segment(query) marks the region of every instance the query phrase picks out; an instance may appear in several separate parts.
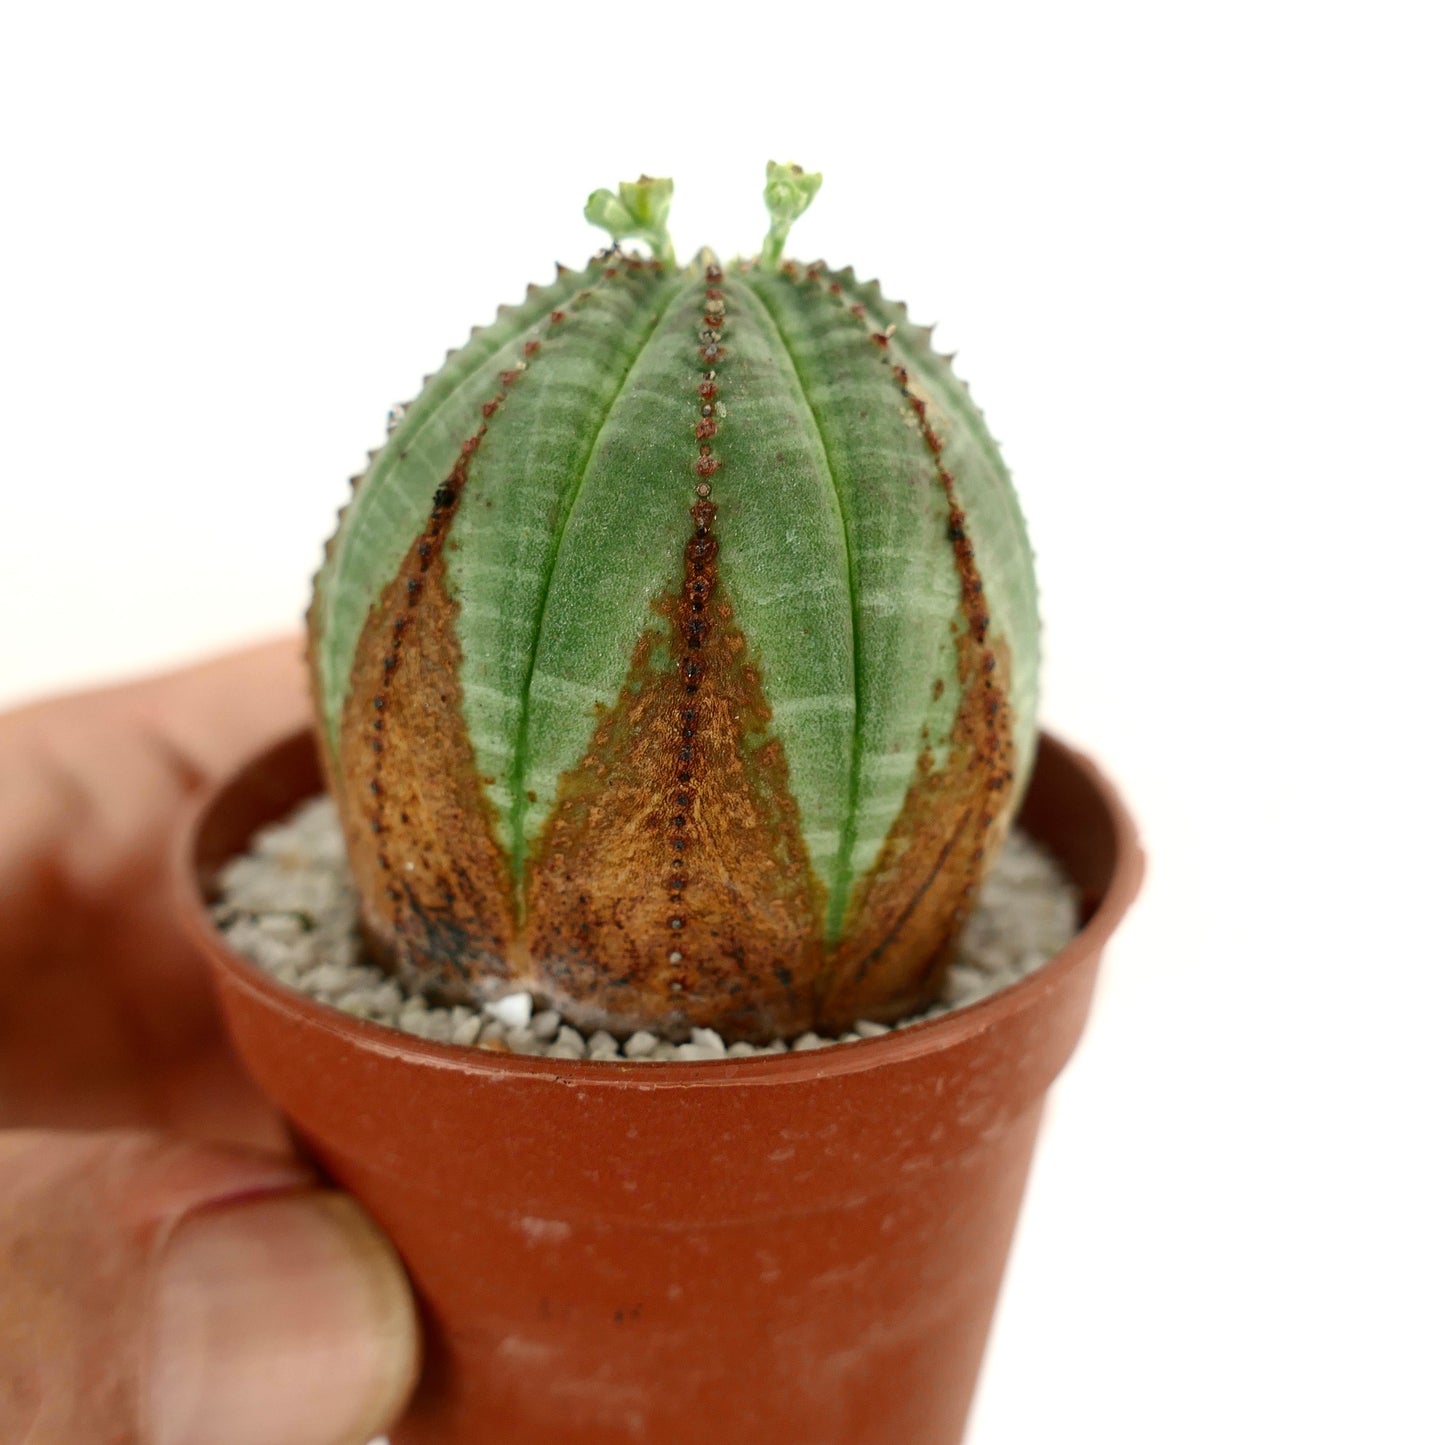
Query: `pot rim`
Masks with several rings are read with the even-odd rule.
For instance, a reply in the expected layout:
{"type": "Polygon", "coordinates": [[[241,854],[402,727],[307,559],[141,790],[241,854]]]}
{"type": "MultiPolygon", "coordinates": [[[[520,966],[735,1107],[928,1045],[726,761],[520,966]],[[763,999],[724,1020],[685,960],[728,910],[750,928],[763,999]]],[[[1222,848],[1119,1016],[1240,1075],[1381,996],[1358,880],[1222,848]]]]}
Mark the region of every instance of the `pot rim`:
{"type": "Polygon", "coordinates": [[[246,787],[271,759],[314,735],[305,727],[271,742],[234,770],[206,788],[188,808],[173,856],[173,887],[185,933],[232,985],[246,990],[272,1008],[338,1036],[371,1055],[414,1062],[418,1067],[568,1086],[664,1090],[746,1086],[779,1086],[810,1078],[834,1077],[890,1067],[953,1047],[993,1031],[1010,1018],[1042,1001],[1073,968],[1099,953],[1140,891],[1144,872],[1144,857],[1135,824],[1115,788],[1091,760],[1049,733],[1040,733],[1040,745],[1081,776],[1107,816],[1115,857],[1108,884],[1083,926],[1057,954],[1021,979],[973,1004],[879,1035],[805,1051],[694,1061],[570,1060],[509,1053],[418,1038],[393,1027],[348,1015],[282,982],[233,948],[212,921],[198,856],[204,828],[224,796],[246,787]]]}

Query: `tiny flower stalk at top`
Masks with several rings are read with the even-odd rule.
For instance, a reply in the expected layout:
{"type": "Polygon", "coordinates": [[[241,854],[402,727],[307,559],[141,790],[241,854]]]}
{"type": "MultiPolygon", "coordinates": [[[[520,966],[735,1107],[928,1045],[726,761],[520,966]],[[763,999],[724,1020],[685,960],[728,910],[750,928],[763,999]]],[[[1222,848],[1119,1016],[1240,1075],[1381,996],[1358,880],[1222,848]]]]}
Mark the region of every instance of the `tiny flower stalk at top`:
{"type": "Polygon", "coordinates": [[[632,238],[642,239],[648,244],[657,260],[668,265],[675,264],[675,255],[666,224],[673,191],[673,181],[643,175],[635,182],[621,182],[618,194],[600,188],[589,195],[584,211],[587,221],[609,232],[615,243],[632,238]]]}
{"type": "Polygon", "coordinates": [[[784,165],[769,161],[767,168],[767,181],[764,191],[764,199],[770,218],[770,227],[762,248],[761,264],[772,270],[778,269],[782,261],[782,251],[794,222],[808,209],[822,184],[822,174],[805,172],[795,164],[784,165]]]}
{"type": "Polygon", "coordinates": [[[428,379],[362,477],[326,552],[309,617],[313,679],[327,772],[340,806],[369,945],[379,960],[439,1000],[478,1001],[525,986],[580,1027],[684,1035],[695,1026],[754,1041],[907,1016],[932,1001],[955,933],[1019,802],[1034,750],[1038,627],[1031,553],[1010,478],[966,390],[903,310],[849,272],[780,259],[787,228],[817,191],[818,177],[770,166],[768,200],[773,226],[762,258],[721,265],[709,252],[679,268],[664,228],[671,183],[647,180],[590,198],[586,214],[617,236],[644,236],[651,260],[610,249],[501,312],[428,379]]]}

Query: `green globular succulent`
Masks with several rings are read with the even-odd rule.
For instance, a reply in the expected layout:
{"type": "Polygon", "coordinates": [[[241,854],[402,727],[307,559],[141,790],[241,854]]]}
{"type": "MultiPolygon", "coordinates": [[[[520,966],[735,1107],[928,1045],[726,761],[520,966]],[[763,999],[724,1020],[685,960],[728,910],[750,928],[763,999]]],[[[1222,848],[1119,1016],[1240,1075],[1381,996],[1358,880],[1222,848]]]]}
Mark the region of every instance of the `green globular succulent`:
{"type": "Polygon", "coordinates": [[[698,1025],[754,1041],[907,1016],[932,1000],[954,935],[1019,802],[1034,752],[1039,630],[1030,546],[1008,472],[965,388],[903,309],[847,271],[783,260],[787,230],[815,196],[820,177],[770,164],[765,198],[773,221],[760,258],[722,264],[708,252],[678,266],[665,227],[672,182],[647,178],[589,198],[586,215],[613,234],[614,246],[503,311],[428,378],[360,479],[325,555],[308,621],[323,756],[340,807],[366,935],[376,959],[440,999],[475,1002],[526,986],[578,1026],[682,1035],[698,1025]],[[625,237],[645,239],[650,259],[619,250],[625,237]]]}

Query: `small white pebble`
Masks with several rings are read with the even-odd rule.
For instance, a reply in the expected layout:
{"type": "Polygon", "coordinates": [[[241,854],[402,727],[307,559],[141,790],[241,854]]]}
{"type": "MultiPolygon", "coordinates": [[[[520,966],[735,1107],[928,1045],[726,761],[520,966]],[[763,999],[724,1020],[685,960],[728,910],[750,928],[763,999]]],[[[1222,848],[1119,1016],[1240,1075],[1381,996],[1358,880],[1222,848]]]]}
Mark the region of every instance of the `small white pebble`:
{"type": "Polygon", "coordinates": [[[792,1050],[796,1052],[816,1049],[822,1046],[824,1041],[814,1032],[809,1031],[795,1039],[792,1044],[792,1050]]]}
{"type": "Polygon", "coordinates": [[[728,1046],[727,1055],[733,1057],[749,1057],[756,1053],[755,1046],[749,1042],[740,1040],[728,1046]]]}
{"type": "Polygon", "coordinates": [[[514,1053],[533,1055],[540,1054],[545,1046],[524,1027],[517,1027],[508,1030],[504,1037],[507,1047],[514,1053]]]}
{"type": "Polygon", "coordinates": [[[260,934],[255,934],[248,950],[252,957],[264,967],[273,972],[285,968],[296,971],[296,963],[293,946],[287,941],[268,937],[260,934]]]}
{"type": "Polygon", "coordinates": [[[570,1049],[576,1049],[579,1055],[585,1052],[586,1048],[585,1040],[577,1030],[569,1026],[564,1025],[557,1031],[556,1042],[570,1049]]]}
{"type": "Polygon", "coordinates": [[[943,996],[947,1002],[955,1004],[967,1003],[981,996],[987,987],[986,977],[978,969],[960,965],[954,965],[949,968],[945,977],[943,996]]]}
{"type": "Polygon", "coordinates": [[[339,964],[324,964],[311,970],[307,977],[308,987],[318,993],[328,995],[348,991],[353,981],[350,970],[339,964]]]}
{"type": "Polygon", "coordinates": [[[525,1028],[532,1018],[532,1000],[530,994],[523,992],[516,992],[484,1004],[484,1010],[489,1016],[512,1028],[525,1028]]]}
{"type": "Polygon", "coordinates": [[[643,1030],[632,1034],[623,1046],[623,1053],[629,1059],[640,1059],[650,1057],[656,1049],[659,1042],[658,1038],[649,1031],[643,1030]]]}
{"type": "Polygon", "coordinates": [[[880,1036],[891,1031],[888,1026],[871,1020],[859,1020],[855,1022],[854,1029],[856,1035],[864,1038],[880,1036]]]}
{"type": "Polygon", "coordinates": [[[402,994],[398,985],[391,980],[379,986],[374,992],[372,1007],[379,1016],[399,1013],[402,1002],[402,994]]]}
{"type": "Polygon", "coordinates": [[[546,1057],[579,1060],[584,1056],[584,1050],[579,1041],[575,1044],[566,1039],[559,1037],[557,1041],[548,1046],[545,1051],[546,1057]]]}
{"type": "Polygon", "coordinates": [[[255,926],[260,934],[282,941],[294,941],[303,931],[302,920],[295,914],[267,914],[255,920],[255,926]]]}
{"type": "Polygon", "coordinates": [[[532,1016],[531,1025],[531,1031],[538,1038],[544,1040],[551,1040],[555,1038],[561,1023],[560,1015],[556,1011],[548,1010],[532,1016]]]}
{"type": "Polygon", "coordinates": [[[486,1023],[481,1032],[481,1042],[486,1043],[492,1043],[502,1039],[507,1031],[505,1026],[501,1021],[493,1019],[486,1023]]]}
{"type": "Polygon", "coordinates": [[[468,1018],[452,1023],[450,1042],[457,1045],[468,1047],[476,1043],[482,1030],[482,1018],[474,1014],[468,1018]]]}
{"type": "Polygon", "coordinates": [[[988,986],[993,986],[999,978],[1006,974],[1011,965],[1011,956],[1009,948],[985,940],[970,949],[970,958],[974,967],[988,982],[988,986]]]}
{"type": "Polygon", "coordinates": [[[587,1042],[587,1052],[589,1057],[596,1058],[615,1057],[619,1051],[619,1045],[617,1039],[609,1032],[605,1030],[600,1030],[590,1036],[587,1042]]]}
{"type": "Polygon", "coordinates": [[[686,1055],[690,1059],[720,1059],[726,1057],[727,1049],[725,1041],[711,1029],[698,1030],[694,1029],[689,1042],[679,1047],[679,1057],[682,1057],[682,1048],[691,1051],[686,1055]]]}
{"type": "MultiPolygon", "coordinates": [[[[248,875],[257,871],[258,865],[253,857],[248,855],[233,859],[222,867],[216,875],[216,882],[223,894],[234,895],[243,886],[248,875]]],[[[212,913],[219,918],[225,916],[230,910],[230,901],[224,901],[212,907],[212,913]]],[[[259,836],[252,839],[252,847],[256,846],[259,836]]]]}

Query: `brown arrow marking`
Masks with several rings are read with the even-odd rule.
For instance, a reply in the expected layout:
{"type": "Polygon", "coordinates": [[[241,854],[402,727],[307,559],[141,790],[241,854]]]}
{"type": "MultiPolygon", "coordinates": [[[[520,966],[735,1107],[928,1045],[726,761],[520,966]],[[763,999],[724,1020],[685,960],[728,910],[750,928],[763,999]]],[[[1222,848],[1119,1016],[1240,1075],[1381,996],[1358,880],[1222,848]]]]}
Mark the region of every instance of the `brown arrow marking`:
{"type": "MultiPolygon", "coordinates": [[[[960,585],[960,611],[953,625],[961,699],[950,731],[948,756],[941,766],[925,740],[921,746],[916,772],[898,817],[868,874],[856,884],[818,1009],[819,1027],[839,1031],[862,1017],[888,1022],[918,1012],[936,998],[953,938],[976,899],[979,882],[1003,839],[1014,772],[1013,731],[1008,702],[1008,655],[1005,642],[992,631],[984,587],[968,536],[966,516],[957,503],[955,479],[942,464],[943,440],[932,425],[925,400],[911,388],[908,373],[891,357],[891,331],[872,332],[863,306],[848,307],[918,419],[920,435],[931,456],[950,508],[944,541],[952,550],[960,585]]],[[[827,291],[842,306],[841,288],[834,284],[827,291]]],[[[822,283],[816,268],[805,280],[822,283]]]]}
{"type": "Polygon", "coordinates": [[[708,268],[698,355],[702,363],[690,535],[684,547],[681,584],[653,604],[658,621],[640,636],[618,701],[599,720],[585,757],[559,784],[557,806],[540,839],[529,874],[527,945],[537,971],[537,987],[576,1023],[625,1033],[643,1027],[678,1039],[694,1027],[714,1027],[728,1037],[763,1041],[800,1032],[811,1024],[812,995],[821,965],[821,890],[808,862],[781,745],[770,729],[770,708],[719,578],[715,478],[720,474],[718,399],[725,386],[725,300],[720,267],[708,268]]]}

